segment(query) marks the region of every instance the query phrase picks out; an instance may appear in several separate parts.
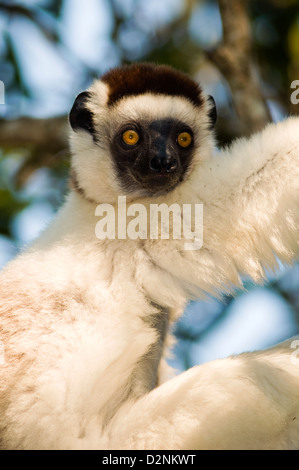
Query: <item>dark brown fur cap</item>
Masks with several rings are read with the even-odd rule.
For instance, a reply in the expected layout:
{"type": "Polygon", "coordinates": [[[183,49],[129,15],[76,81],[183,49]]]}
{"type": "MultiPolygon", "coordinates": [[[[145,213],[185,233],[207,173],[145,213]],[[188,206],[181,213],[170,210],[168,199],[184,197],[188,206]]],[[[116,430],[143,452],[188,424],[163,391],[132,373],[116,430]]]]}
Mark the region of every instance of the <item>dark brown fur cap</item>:
{"type": "Polygon", "coordinates": [[[109,86],[109,90],[108,105],[113,105],[122,98],[126,96],[138,95],[150,92],[154,94],[159,94],[171,96],[178,96],[185,97],[191,101],[195,106],[201,106],[203,102],[202,91],[199,85],[185,74],[176,70],[169,66],[161,65],[157,65],[146,63],[138,63],[116,68],[109,71],[102,76],[101,80],[109,86]]]}

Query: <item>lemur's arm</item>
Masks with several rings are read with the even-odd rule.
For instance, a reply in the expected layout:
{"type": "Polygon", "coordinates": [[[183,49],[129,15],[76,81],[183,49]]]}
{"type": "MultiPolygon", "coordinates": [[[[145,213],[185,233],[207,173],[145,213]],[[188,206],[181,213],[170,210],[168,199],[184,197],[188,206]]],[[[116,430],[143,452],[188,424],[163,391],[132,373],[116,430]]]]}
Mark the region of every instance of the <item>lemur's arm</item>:
{"type": "Polygon", "coordinates": [[[113,438],[110,449],[144,449],[153,450],[166,449],[170,450],[221,449],[298,449],[299,435],[299,373],[298,340],[293,339],[266,351],[247,353],[195,367],[160,386],[133,404],[127,402],[113,421],[110,431],[113,438]]]}
{"type": "Polygon", "coordinates": [[[298,253],[299,197],[299,118],[290,118],[283,122],[269,125],[261,132],[254,135],[250,138],[237,140],[229,147],[213,157],[212,162],[204,164],[204,172],[201,176],[199,195],[203,199],[205,210],[204,228],[207,227],[204,241],[207,247],[217,248],[217,240],[219,240],[219,251],[223,251],[235,264],[238,271],[250,275],[257,281],[263,274],[263,268],[272,268],[276,266],[275,255],[285,262],[293,261],[298,253]]]}
{"type": "MultiPolygon", "coordinates": [[[[238,139],[227,148],[198,164],[185,185],[189,184],[188,191],[182,191],[186,202],[203,203],[203,243],[199,250],[190,251],[182,250],[179,242],[175,243],[171,256],[163,256],[163,252],[152,243],[150,249],[151,257],[157,266],[171,273],[185,286],[187,285],[192,295],[198,296],[197,289],[214,294],[227,287],[240,286],[240,275],[249,275],[255,282],[262,281],[265,277],[265,270],[277,268],[277,257],[283,262],[294,262],[298,254],[299,224],[299,117],[294,117],[277,124],[270,124],[262,131],[247,139],[238,139]]],[[[153,298],[157,289],[152,289],[150,294],[153,298]]],[[[157,304],[164,299],[156,298],[157,304]]]]}

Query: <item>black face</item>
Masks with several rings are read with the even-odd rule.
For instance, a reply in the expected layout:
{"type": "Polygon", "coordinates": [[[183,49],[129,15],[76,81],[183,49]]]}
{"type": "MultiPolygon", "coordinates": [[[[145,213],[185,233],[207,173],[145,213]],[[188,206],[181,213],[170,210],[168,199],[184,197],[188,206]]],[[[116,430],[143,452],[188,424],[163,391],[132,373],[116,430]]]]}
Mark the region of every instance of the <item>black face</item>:
{"type": "Polygon", "coordinates": [[[111,150],[122,185],[128,192],[142,190],[144,195],[158,195],[171,191],[176,185],[182,181],[191,161],[194,147],[194,138],[192,129],[184,123],[171,119],[164,119],[151,122],[135,122],[129,123],[120,128],[115,134],[111,144],[111,150]]]}

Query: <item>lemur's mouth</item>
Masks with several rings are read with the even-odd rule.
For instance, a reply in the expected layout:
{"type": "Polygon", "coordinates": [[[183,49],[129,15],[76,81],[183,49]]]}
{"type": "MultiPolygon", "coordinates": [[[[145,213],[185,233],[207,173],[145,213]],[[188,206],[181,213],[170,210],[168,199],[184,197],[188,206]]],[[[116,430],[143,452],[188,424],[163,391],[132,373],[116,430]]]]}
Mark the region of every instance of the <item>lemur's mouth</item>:
{"type": "Polygon", "coordinates": [[[165,194],[173,190],[182,179],[181,171],[177,171],[176,173],[160,173],[147,175],[146,177],[134,172],[128,169],[125,179],[125,189],[129,190],[129,192],[140,192],[145,195],[150,196],[156,196],[160,195],[165,194]]]}

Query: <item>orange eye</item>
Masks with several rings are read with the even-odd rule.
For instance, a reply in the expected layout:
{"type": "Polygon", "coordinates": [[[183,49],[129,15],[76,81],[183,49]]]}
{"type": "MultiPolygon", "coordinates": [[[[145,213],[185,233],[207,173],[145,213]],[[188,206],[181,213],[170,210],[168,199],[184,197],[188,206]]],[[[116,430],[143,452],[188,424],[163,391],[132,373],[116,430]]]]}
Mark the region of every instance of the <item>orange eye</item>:
{"type": "Polygon", "coordinates": [[[178,144],[182,147],[185,148],[190,146],[192,142],[192,137],[190,133],[188,132],[183,132],[179,134],[177,140],[178,144]]]}
{"type": "Polygon", "coordinates": [[[128,130],[123,133],[122,138],[125,144],[132,146],[137,144],[139,140],[139,136],[137,132],[133,130],[128,130]]]}

